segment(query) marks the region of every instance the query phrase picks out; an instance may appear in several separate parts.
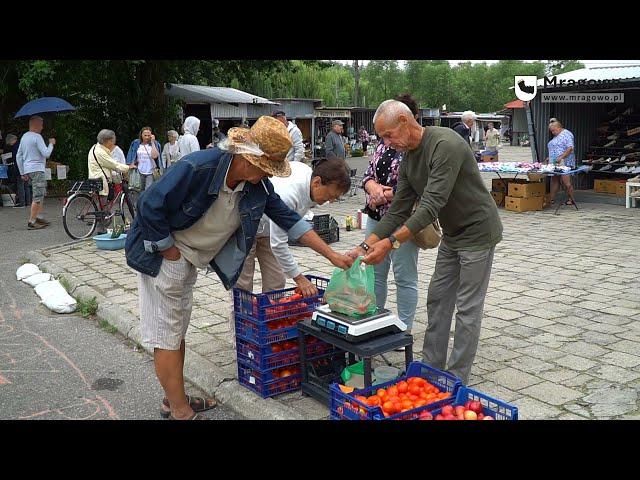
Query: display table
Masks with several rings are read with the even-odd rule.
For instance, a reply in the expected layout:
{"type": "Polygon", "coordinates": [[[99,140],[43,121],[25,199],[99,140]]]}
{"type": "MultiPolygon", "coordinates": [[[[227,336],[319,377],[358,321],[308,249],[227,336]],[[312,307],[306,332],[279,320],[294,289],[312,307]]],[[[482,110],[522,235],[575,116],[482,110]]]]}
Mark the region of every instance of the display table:
{"type": "MultiPolygon", "coordinates": [[[[539,164],[524,164],[510,163],[506,162],[499,165],[494,162],[489,164],[478,164],[480,172],[495,173],[502,180],[501,174],[515,174],[514,181],[521,174],[533,174],[547,176],[556,176],[560,177],[589,171],[592,167],[584,166],[570,170],[559,171],[553,170],[547,170],[548,166],[539,167],[539,164]]],[[[561,188],[565,195],[563,201],[559,202],[555,211],[557,215],[560,208],[567,200],[571,200],[574,207],[578,210],[575,198],[569,192],[563,182],[560,183],[561,188]]]]}
{"type": "Polygon", "coordinates": [[[349,365],[356,363],[355,355],[363,359],[364,366],[364,385],[369,388],[372,384],[372,376],[371,363],[372,357],[392,351],[400,347],[405,347],[405,369],[413,360],[413,335],[404,332],[385,335],[358,343],[351,343],[333,334],[326,332],[311,324],[311,319],[305,319],[297,324],[300,356],[300,365],[302,373],[301,389],[303,393],[327,404],[330,402],[330,394],[328,386],[314,384],[310,381],[306,355],[305,338],[310,335],[334,346],[349,356],[349,365]]]}

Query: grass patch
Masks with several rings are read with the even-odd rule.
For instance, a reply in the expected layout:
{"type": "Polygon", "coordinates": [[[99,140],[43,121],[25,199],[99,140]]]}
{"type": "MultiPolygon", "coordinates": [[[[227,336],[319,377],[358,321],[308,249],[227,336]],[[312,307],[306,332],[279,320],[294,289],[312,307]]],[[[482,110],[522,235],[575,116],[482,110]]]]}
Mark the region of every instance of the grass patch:
{"type": "Polygon", "coordinates": [[[88,317],[96,314],[98,308],[98,304],[95,296],[90,299],[78,299],[78,311],[83,317],[88,318],[88,317]]]}
{"type": "Polygon", "coordinates": [[[114,326],[110,324],[105,320],[100,320],[99,323],[99,327],[106,331],[107,332],[112,334],[117,332],[117,328],[114,326]]]}
{"type": "Polygon", "coordinates": [[[27,263],[30,263],[29,259],[26,257],[23,256],[18,259],[18,261],[19,265],[23,265],[27,263]]]}
{"type": "Polygon", "coordinates": [[[71,290],[71,286],[68,279],[67,279],[62,275],[59,276],[58,280],[63,287],[64,287],[67,292],[70,292],[71,290]]]}

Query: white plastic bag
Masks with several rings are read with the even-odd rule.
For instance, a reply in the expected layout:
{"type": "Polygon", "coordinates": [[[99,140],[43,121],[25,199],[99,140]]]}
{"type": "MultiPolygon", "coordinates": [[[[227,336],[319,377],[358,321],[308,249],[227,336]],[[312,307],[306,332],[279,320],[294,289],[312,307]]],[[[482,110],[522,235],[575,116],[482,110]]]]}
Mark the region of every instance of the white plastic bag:
{"type": "Polygon", "coordinates": [[[37,265],[30,263],[26,263],[17,269],[16,274],[17,280],[22,280],[27,277],[37,274],[41,272],[37,265]]]}
{"type": "Polygon", "coordinates": [[[44,282],[36,286],[35,289],[36,294],[40,297],[44,305],[51,310],[57,313],[71,313],[75,311],[77,306],[77,303],[75,299],[69,295],[59,281],[55,280],[52,281],[44,282]]]}
{"type": "Polygon", "coordinates": [[[37,286],[41,283],[49,281],[54,278],[48,273],[38,273],[25,278],[22,281],[33,287],[37,286]]]}

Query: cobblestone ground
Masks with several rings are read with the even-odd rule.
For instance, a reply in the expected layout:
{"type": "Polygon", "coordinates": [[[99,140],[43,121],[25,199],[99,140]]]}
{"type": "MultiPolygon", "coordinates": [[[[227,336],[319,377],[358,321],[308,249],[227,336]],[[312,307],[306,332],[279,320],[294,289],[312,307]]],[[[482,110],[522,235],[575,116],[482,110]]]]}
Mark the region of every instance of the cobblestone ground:
{"type": "MultiPolygon", "coordinates": [[[[585,419],[640,418],[638,395],[640,391],[640,238],[637,234],[640,210],[609,205],[581,204],[579,212],[563,206],[558,216],[550,209],[519,214],[501,210],[505,239],[498,245],[485,306],[481,338],[470,380],[471,386],[518,406],[521,419],[585,419]]],[[[201,271],[195,289],[193,314],[186,341],[187,347],[213,361],[231,377],[236,375],[235,353],[229,328],[232,305],[231,294],[224,290],[214,273],[206,275],[201,271]]],[[[43,250],[52,261],[138,316],[137,275],[126,266],[123,250],[114,252],[97,250],[91,241],[74,245],[43,250]]],[[[426,289],[434,267],[436,251],[421,251],[419,260],[421,293],[414,326],[416,360],[420,358],[426,323],[426,289]]],[[[275,399],[313,419],[328,418],[328,410],[321,404],[296,392],[275,399]]],[[[293,251],[304,272],[329,277],[334,267],[308,248],[294,246],[293,251]]],[[[353,215],[365,200],[360,189],[357,195],[339,203],[316,209],[316,213],[332,213],[342,225],[346,215],[353,215]]],[[[341,227],[340,242],[332,245],[337,251],[346,251],[363,239],[363,231],[347,232],[341,227]]],[[[395,310],[395,286],[391,276],[388,308],[395,310]]],[[[397,365],[402,365],[402,354],[394,353],[386,356],[397,365]]],[[[488,185],[492,176],[483,174],[488,185]]],[[[259,285],[259,267],[255,283],[259,285]]]]}

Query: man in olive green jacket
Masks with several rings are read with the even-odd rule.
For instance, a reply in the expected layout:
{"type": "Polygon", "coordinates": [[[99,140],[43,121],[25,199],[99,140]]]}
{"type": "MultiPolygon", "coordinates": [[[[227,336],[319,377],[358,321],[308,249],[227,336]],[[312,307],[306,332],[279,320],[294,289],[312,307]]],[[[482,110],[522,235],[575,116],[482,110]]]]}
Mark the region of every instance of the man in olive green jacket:
{"type": "Polygon", "coordinates": [[[390,209],[367,240],[351,252],[352,256],[365,254],[364,261],[369,264],[377,264],[392,250],[439,218],[443,231],[443,239],[439,247],[435,270],[428,289],[427,306],[428,322],[423,349],[424,362],[436,368],[445,370],[450,327],[454,310],[457,305],[456,326],[453,348],[446,369],[467,384],[479,340],[483,308],[491,271],[495,246],[502,238],[502,226],[496,205],[483,182],[473,154],[466,142],[452,129],[437,127],[422,127],[403,103],[388,99],[379,106],[374,117],[375,129],[384,142],[397,150],[406,152],[400,168],[397,188],[390,209]],[[412,215],[413,207],[419,198],[419,206],[412,215]]]}

